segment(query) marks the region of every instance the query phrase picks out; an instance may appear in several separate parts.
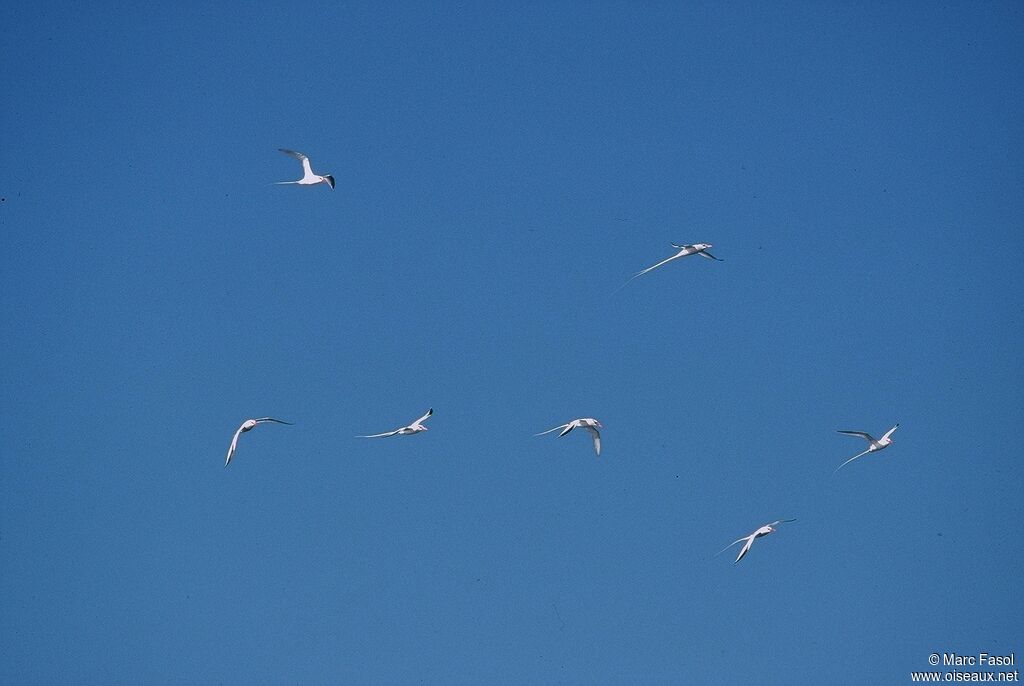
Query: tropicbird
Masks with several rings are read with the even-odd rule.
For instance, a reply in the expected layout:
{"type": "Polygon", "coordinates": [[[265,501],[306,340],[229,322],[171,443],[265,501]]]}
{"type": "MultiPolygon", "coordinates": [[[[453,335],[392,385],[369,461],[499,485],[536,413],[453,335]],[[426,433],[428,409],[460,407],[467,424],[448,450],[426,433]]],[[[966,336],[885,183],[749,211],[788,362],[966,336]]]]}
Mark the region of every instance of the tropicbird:
{"type": "Polygon", "coordinates": [[[237,443],[240,435],[251,430],[260,423],[271,422],[288,425],[292,425],[292,423],[270,417],[265,417],[256,419],[248,419],[242,423],[235,433],[226,456],[225,467],[229,465],[233,457],[237,447],[237,443]]]}
{"type": "Polygon", "coordinates": [[[429,430],[422,423],[432,415],[434,409],[430,408],[424,415],[407,426],[388,432],[371,435],[362,435],[357,437],[369,438],[382,437],[387,437],[395,435],[409,435],[429,430]]]}
{"type": "Polygon", "coordinates": [[[834,474],[845,465],[854,460],[866,454],[885,449],[893,442],[890,436],[899,428],[899,424],[897,423],[879,439],[875,439],[868,433],[857,431],[841,430],[837,430],[838,433],[860,437],[868,441],[869,445],[868,449],[852,457],[847,460],[834,470],[834,474]]]}
{"type": "Polygon", "coordinates": [[[746,541],[739,554],[734,562],[736,564],[748,553],[755,539],[776,532],[778,524],[796,521],[795,519],[786,519],[784,520],[777,520],[759,528],[747,536],[738,539],[724,548],[715,555],[717,556],[724,552],[734,545],[742,541],[746,541]]]}
{"type": "Polygon", "coordinates": [[[604,426],[597,420],[593,418],[579,418],[545,431],[534,435],[538,436],[553,432],[557,430],[562,430],[558,437],[564,436],[577,427],[584,428],[592,434],[595,453],[600,457],[601,447],[601,438],[598,430],[604,426]]]}
{"type": "Polygon", "coordinates": [[[681,245],[670,243],[671,246],[678,249],[678,253],[662,261],[635,274],[623,284],[623,287],[634,279],[655,269],[667,263],[685,256],[696,254],[700,255],[708,259],[719,261],[724,261],[712,255],[706,251],[714,245],[703,243],[681,245]]]}
{"type": "Polygon", "coordinates": [[[291,156],[301,161],[304,171],[304,175],[301,179],[294,181],[274,182],[278,185],[287,184],[314,185],[322,183],[328,184],[332,190],[335,188],[335,178],[331,175],[318,175],[313,172],[308,158],[305,154],[291,150],[285,149],[279,149],[281,152],[291,156]]]}

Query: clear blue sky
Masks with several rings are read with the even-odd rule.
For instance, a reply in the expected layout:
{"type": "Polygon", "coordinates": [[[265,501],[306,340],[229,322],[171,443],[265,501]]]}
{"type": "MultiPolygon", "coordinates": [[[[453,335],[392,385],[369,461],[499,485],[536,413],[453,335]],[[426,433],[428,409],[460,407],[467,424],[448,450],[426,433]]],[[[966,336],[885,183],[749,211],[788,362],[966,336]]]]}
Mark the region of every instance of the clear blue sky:
{"type": "Polygon", "coordinates": [[[5,4],[0,12],[4,102],[0,140],[0,351],[0,683],[38,683],[905,683],[932,651],[1024,653],[1021,583],[1022,279],[1024,275],[1024,8],[1018,3],[421,3],[271,3],[200,6],[5,4]],[[736,564],[716,550],[766,521],[797,517],[736,564]],[[595,459],[585,433],[534,438],[532,434],[581,415],[604,422],[604,454],[595,459]],[[271,186],[300,172],[278,147],[302,150],[338,187],[271,186]],[[893,447],[831,472],[863,446],[835,429],[882,432],[900,421],[893,447]],[[702,241],[725,263],[687,257],[617,289],[631,274],[672,254],[669,244],[702,241]],[[271,415],[296,423],[248,432],[230,468],[221,466],[232,434],[243,419],[271,415]],[[374,441],[353,438],[401,426],[434,407],[427,434],[374,441]]]}

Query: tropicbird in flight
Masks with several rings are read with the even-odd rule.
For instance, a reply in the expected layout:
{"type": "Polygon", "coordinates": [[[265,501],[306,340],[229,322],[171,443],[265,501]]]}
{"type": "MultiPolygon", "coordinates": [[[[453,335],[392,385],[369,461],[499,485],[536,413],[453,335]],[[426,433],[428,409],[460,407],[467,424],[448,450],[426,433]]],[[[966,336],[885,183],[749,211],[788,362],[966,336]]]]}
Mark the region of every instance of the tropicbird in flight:
{"type": "Polygon", "coordinates": [[[292,423],[270,417],[265,417],[256,419],[248,419],[242,423],[235,433],[226,456],[225,467],[229,465],[233,457],[237,447],[237,443],[240,435],[251,430],[260,423],[271,422],[288,425],[292,425],[292,423]]]}
{"type": "Polygon", "coordinates": [[[875,439],[868,433],[858,431],[838,430],[838,433],[860,437],[868,441],[869,445],[868,449],[852,457],[847,460],[834,470],[834,474],[845,465],[854,460],[866,454],[885,449],[893,442],[890,436],[899,428],[899,424],[897,423],[879,439],[875,439]]]}
{"type": "Polygon", "coordinates": [[[784,520],[777,520],[759,528],[747,536],[738,539],[721,550],[716,556],[724,552],[734,545],[743,541],[746,541],[739,554],[734,562],[736,564],[748,553],[755,539],[768,535],[777,531],[778,524],[796,521],[795,519],[786,519],[784,520]]]}
{"type": "Polygon", "coordinates": [[[304,171],[304,175],[301,179],[294,181],[274,182],[278,185],[287,184],[314,185],[322,183],[328,184],[332,190],[335,188],[335,178],[331,175],[318,175],[313,172],[308,158],[305,154],[291,150],[285,149],[279,149],[280,151],[301,161],[304,171]]]}
{"type": "Polygon", "coordinates": [[[428,419],[434,413],[431,407],[424,415],[407,426],[388,432],[371,435],[362,435],[357,437],[369,438],[382,437],[387,437],[395,435],[408,435],[426,431],[429,429],[421,423],[428,419]]]}
{"type": "Polygon", "coordinates": [[[622,285],[624,286],[636,278],[674,260],[691,255],[697,254],[709,259],[720,261],[724,261],[712,255],[706,251],[712,247],[712,244],[701,243],[681,245],[670,243],[671,246],[678,249],[678,253],[662,261],[635,274],[622,285]]]}
{"type": "Polygon", "coordinates": [[[598,429],[603,428],[602,424],[597,420],[593,418],[580,418],[534,435],[539,436],[559,430],[561,430],[559,437],[565,436],[575,428],[584,428],[592,434],[595,453],[600,457],[601,447],[601,439],[598,429]]]}

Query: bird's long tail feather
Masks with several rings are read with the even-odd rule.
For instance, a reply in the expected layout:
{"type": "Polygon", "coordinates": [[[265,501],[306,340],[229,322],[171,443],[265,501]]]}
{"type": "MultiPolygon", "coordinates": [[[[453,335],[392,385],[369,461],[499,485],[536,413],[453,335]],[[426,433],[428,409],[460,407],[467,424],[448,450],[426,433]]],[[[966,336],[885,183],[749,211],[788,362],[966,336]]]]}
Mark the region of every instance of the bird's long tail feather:
{"type": "Polygon", "coordinates": [[[631,277],[616,289],[612,294],[613,295],[617,294],[620,291],[635,279],[646,272],[648,270],[643,270],[638,272],[631,277]]]}
{"type": "Polygon", "coordinates": [[[833,474],[837,473],[841,469],[847,464],[852,461],[870,452],[870,449],[862,452],[852,457],[847,460],[834,470],[833,474]]]}

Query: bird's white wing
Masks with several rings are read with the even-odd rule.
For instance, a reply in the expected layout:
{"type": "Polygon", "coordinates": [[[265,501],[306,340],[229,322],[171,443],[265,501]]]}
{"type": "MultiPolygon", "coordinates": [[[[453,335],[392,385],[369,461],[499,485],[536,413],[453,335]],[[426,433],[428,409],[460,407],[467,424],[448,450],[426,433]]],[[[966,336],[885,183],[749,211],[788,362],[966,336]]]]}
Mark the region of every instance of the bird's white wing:
{"type": "Polygon", "coordinates": [[[387,437],[395,435],[399,433],[402,429],[395,429],[397,430],[371,435],[361,435],[356,437],[368,438],[383,437],[387,437]]]}
{"type": "Polygon", "coordinates": [[[424,415],[415,421],[412,425],[420,424],[431,416],[432,416],[433,410],[431,407],[424,415]]]}
{"type": "Polygon", "coordinates": [[[596,428],[588,426],[587,429],[593,436],[594,448],[597,455],[600,456],[601,450],[601,439],[599,431],[596,428]]]}
{"type": "Polygon", "coordinates": [[[312,171],[310,162],[307,156],[303,153],[287,149],[278,149],[283,153],[293,157],[301,161],[304,171],[304,175],[301,181],[308,182],[317,177],[312,171]]]}
{"type": "Polygon", "coordinates": [[[279,151],[283,153],[293,157],[301,161],[306,161],[308,160],[307,156],[300,152],[295,151],[287,149],[279,149],[279,151]]]}
{"type": "Polygon", "coordinates": [[[237,447],[237,442],[241,432],[242,432],[242,425],[235,432],[228,451],[226,456],[225,467],[227,467],[232,459],[237,447]]]}
{"type": "Polygon", "coordinates": [[[705,250],[697,252],[700,256],[716,261],[725,261],[721,259],[716,257],[715,257],[705,250]]]}
{"type": "Polygon", "coordinates": [[[767,525],[768,526],[776,526],[782,523],[786,523],[796,521],[795,517],[794,519],[789,519],[777,520],[767,525]]]}
{"type": "Polygon", "coordinates": [[[560,437],[564,436],[573,430],[578,424],[574,421],[565,425],[564,430],[559,434],[559,438],[560,437]]]}
{"type": "Polygon", "coordinates": [[[884,436],[879,440],[884,440],[889,438],[893,432],[894,433],[899,427],[899,426],[898,422],[897,424],[884,434],[884,436]]]}
{"type": "Polygon", "coordinates": [[[570,425],[567,424],[563,424],[550,429],[533,435],[538,436],[542,435],[563,429],[570,425]]]}
{"type": "Polygon", "coordinates": [[[685,250],[692,249],[694,245],[690,244],[682,245],[678,244],[670,243],[671,246],[681,250],[685,250]]]}
{"type": "Polygon", "coordinates": [[[854,436],[860,437],[870,442],[874,442],[874,438],[869,434],[865,432],[845,430],[837,430],[838,433],[854,436]]]}
{"type": "Polygon", "coordinates": [[[748,553],[755,539],[753,535],[748,538],[746,543],[741,550],[734,562],[736,564],[748,553]]]}
{"type": "Polygon", "coordinates": [[[734,541],[724,548],[714,555],[716,556],[720,555],[733,546],[743,541],[748,541],[753,539],[753,535],[748,535],[750,536],[745,536],[738,539],[734,541]]]}
{"type": "Polygon", "coordinates": [[[281,424],[289,425],[293,425],[293,423],[285,421],[270,417],[262,417],[264,418],[259,418],[255,420],[258,423],[269,422],[273,422],[281,424]]]}
{"type": "Polygon", "coordinates": [[[870,452],[870,450],[866,450],[852,457],[847,460],[834,470],[834,474],[836,473],[847,464],[860,457],[870,452]]]}

